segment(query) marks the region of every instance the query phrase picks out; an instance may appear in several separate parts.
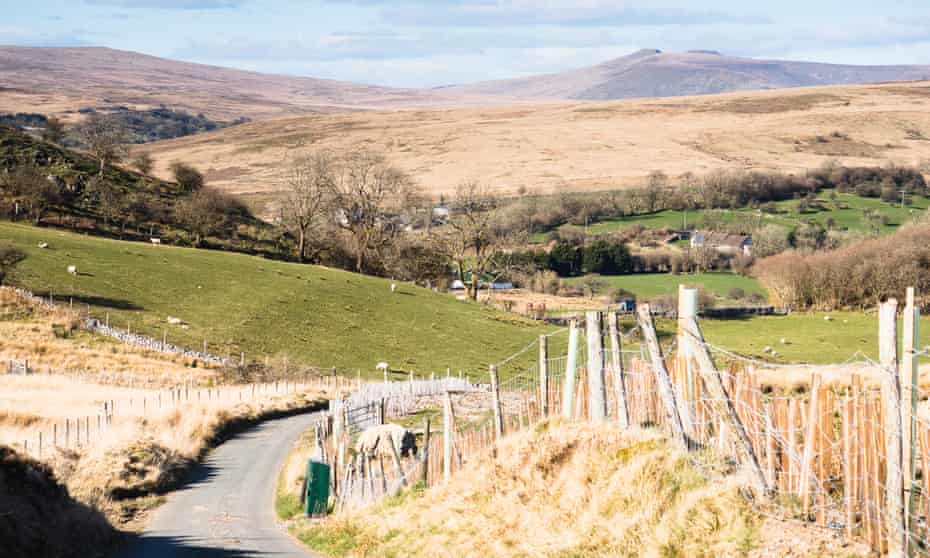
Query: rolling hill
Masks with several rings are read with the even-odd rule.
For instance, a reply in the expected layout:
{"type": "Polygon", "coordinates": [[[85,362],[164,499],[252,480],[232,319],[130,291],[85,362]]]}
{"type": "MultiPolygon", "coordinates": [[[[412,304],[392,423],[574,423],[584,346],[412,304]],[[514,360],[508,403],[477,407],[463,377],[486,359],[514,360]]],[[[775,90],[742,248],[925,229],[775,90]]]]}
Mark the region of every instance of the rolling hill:
{"type": "MultiPolygon", "coordinates": [[[[169,342],[198,349],[207,339],[211,353],[237,355],[242,350],[249,359],[288,355],[291,363],[335,367],[354,376],[356,369],[374,375],[377,362],[386,361],[395,369],[424,373],[462,370],[485,377],[488,364],[508,357],[551,328],[524,318],[457,301],[453,297],[403,283],[395,294],[390,291],[391,281],[323,267],[288,263],[227,252],[151,245],[98,238],[0,221],[0,239],[23,250],[28,256],[16,271],[14,282],[37,293],[52,293],[60,301],[73,297],[75,308],[87,304],[95,316],[109,315],[111,325],[161,338],[165,333],[169,342]],[[167,323],[168,315],[182,319],[187,328],[167,323]],[[75,264],[81,273],[71,276],[65,268],[75,264]],[[46,249],[38,248],[40,241],[49,243],[46,249]]],[[[532,352],[524,356],[532,363],[532,352]]]]}
{"type": "Polygon", "coordinates": [[[446,89],[455,92],[526,99],[610,100],[629,98],[686,96],[722,93],[735,91],[912,80],[930,80],[930,66],[889,65],[885,66],[860,66],[759,59],[725,56],[713,51],[692,51],[681,53],[668,53],[655,49],[644,49],[632,54],[589,67],[560,73],[458,86],[446,89]]]}
{"type": "Polygon", "coordinates": [[[251,123],[218,131],[147,145],[158,162],[157,171],[165,177],[171,160],[186,160],[204,170],[214,185],[239,193],[267,196],[280,188],[280,164],[295,153],[323,148],[338,152],[354,147],[382,150],[394,164],[411,173],[424,189],[435,195],[452,191],[462,180],[484,181],[501,191],[514,193],[523,188],[541,193],[615,189],[641,184],[652,170],[661,170],[673,178],[688,171],[700,175],[723,169],[747,169],[803,172],[832,159],[851,166],[875,166],[890,162],[913,165],[930,158],[930,82],[814,87],[677,98],[541,104],[443,110],[374,112],[306,117],[251,123]]]}
{"type": "Polygon", "coordinates": [[[243,117],[258,119],[308,114],[423,107],[486,106],[495,104],[549,100],[610,100],[637,97],[657,97],[699,95],[734,91],[822,85],[930,79],[930,66],[856,66],[729,57],[712,51],[669,53],[650,48],[590,67],[560,73],[490,82],[424,89],[402,89],[324,79],[260,73],[166,59],[138,53],[99,47],[34,47],[0,46],[0,112],[35,112],[57,114],[69,120],[79,119],[79,108],[123,106],[144,110],[164,105],[223,121],[243,117]]]}
{"type": "Polygon", "coordinates": [[[231,120],[239,117],[266,118],[275,116],[365,109],[465,103],[469,95],[441,91],[391,88],[321,79],[259,73],[165,59],[133,52],[97,47],[72,48],[0,46],[0,112],[36,112],[61,114],[74,119],[79,108],[115,105],[128,105],[138,109],[157,107],[162,104],[222,120],[231,120]]]}

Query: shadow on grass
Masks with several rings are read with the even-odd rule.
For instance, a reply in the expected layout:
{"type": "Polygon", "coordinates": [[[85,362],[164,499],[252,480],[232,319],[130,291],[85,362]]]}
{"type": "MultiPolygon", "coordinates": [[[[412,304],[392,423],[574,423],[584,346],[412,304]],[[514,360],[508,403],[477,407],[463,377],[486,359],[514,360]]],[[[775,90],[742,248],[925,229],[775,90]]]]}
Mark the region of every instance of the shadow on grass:
{"type": "MultiPolygon", "coordinates": [[[[64,298],[76,304],[123,310],[139,311],[144,309],[144,308],[128,300],[117,299],[106,297],[90,295],[63,295],[60,293],[55,293],[56,300],[60,301],[64,298]]],[[[36,296],[47,299],[49,296],[49,292],[34,292],[36,296]]]]}

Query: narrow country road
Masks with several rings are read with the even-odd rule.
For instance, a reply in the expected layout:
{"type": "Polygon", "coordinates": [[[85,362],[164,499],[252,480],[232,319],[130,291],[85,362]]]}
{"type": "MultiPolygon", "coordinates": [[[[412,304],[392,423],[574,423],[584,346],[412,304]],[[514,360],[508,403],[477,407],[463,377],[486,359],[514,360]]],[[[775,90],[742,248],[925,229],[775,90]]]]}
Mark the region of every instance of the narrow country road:
{"type": "Polygon", "coordinates": [[[223,558],[268,557],[305,558],[311,555],[289,536],[276,519],[273,503],[278,474],[293,444],[300,434],[319,419],[318,412],[264,422],[230,439],[211,452],[207,459],[194,470],[188,484],[168,497],[167,502],[155,511],[144,532],[131,540],[123,551],[116,555],[120,558],[223,558]]]}

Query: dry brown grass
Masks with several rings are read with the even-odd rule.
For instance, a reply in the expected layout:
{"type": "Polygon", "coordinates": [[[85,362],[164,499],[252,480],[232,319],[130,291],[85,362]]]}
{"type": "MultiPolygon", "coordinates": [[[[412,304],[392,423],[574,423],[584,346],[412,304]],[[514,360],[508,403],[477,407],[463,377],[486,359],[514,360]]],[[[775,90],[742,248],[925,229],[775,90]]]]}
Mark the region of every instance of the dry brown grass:
{"type": "Polygon", "coordinates": [[[153,144],[145,148],[156,157],[158,174],[167,176],[170,162],[183,159],[216,176],[215,185],[237,193],[273,192],[282,189],[276,169],[285,158],[308,149],[344,150],[360,146],[385,151],[391,161],[412,174],[423,187],[435,195],[452,191],[463,179],[485,181],[502,191],[513,193],[523,187],[543,193],[619,188],[641,184],[650,172],[659,169],[674,177],[688,171],[701,175],[718,169],[745,169],[796,172],[814,168],[833,158],[852,166],[883,164],[886,160],[909,165],[930,157],[930,142],[908,139],[910,129],[930,135],[930,113],[927,109],[926,83],[901,83],[893,87],[873,85],[817,87],[680,98],[674,101],[651,99],[509,107],[357,113],[285,119],[255,123],[206,134],[153,144]],[[806,149],[804,139],[828,135],[837,130],[854,140],[806,149]]]}
{"type": "MultiPolygon", "coordinates": [[[[727,476],[710,482],[703,478],[682,452],[677,451],[654,431],[623,432],[611,427],[555,424],[551,429],[544,423],[534,430],[511,436],[499,447],[497,460],[487,459],[468,466],[447,485],[397,498],[378,506],[337,516],[320,525],[307,524],[294,529],[298,537],[330,556],[461,556],[465,557],[566,556],[724,556],[763,555],[769,537],[782,540],[786,533],[762,533],[760,518],[739,492],[739,477],[727,476]]],[[[826,535],[794,532],[800,539],[779,555],[854,555],[826,535]]]]}
{"type": "Polygon", "coordinates": [[[77,314],[64,308],[52,310],[25,302],[11,290],[0,288],[0,374],[5,373],[8,360],[29,360],[30,367],[41,372],[80,374],[91,381],[124,383],[147,387],[165,386],[192,380],[199,382],[207,381],[218,373],[214,365],[198,361],[196,367],[192,367],[194,359],[180,355],[161,353],[122,343],[112,339],[83,332],[78,328],[80,321],[77,314]]]}
{"type": "Polygon", "coordinates": [[[68,374],[34,374],[23,376],[0,373],[0,442],[23,452],[27,440],[30,454],[36,455],[41,431],[44,445],[41,457],[81,502],[103,509],[112,520],[131,521],[139,506],[125,500],[164,491],[173,485],[191,463],[235,425],[275,415],[309,409],[320,405],[331,395],[320,389],[273,388],[273,384],[249,386],[200,387],[215,382],[216,369],[191,368],[183,357],[146,351],[75,330],[77,317],[69,311],[40,308],[25,302],[5,289],[0,291],[0,359],[29,359],[31,366],[43,372],[49,366],[68,374]],[[156,387],[186,385],[183,401],[174,403],[170,392],[156,387]],[[109,423],[101,418],[105,404],[112,405],[112,417],[109,423]],[[65,441],[66,420],[71,434],[65,441]]]}
{"type": "Polygon", "coordinates": [[[331,395],[322,391],[274,392],[271,385],[257,391],[254,400],[249,386],[229,386],[212,390],[208,401],[206,389],[191,393],[191,400],[171,406],[169,393],[162,391],[160,408],[157,391],[87,383],[68,377],[38,375],[26,376],[1,375],[0,380],[0,405],[6,412],[0,416],[0,442],[22,450],[24,440],[29,440],[32,454],[36,451],[40,430],[44,439],[43,461],[49,463],[79,501],[104,509],[111,518],[129,520],[120,501],[163,491],[171,487],[188,467],[229,428],[237,423],[254,421],[265,417],[319,406],[331,395]],[[105,402],[114,401],[115,410],[111,423],[100,428],[97,420],[105,402]],[[64,419],[71,420],[70,444],[64,444],[64,419]],[[80,446],[75,444],[76,418],[81,418],[80,446]],[[52,448],[52,425],[57,425],[59,447],[52,448]],[[90,441],[88,445],[85,421],[90,416],[90,441]]]}
{"type": "Polygon", "coordinates": [[[479,300],[493,304],[500,307],[510,304],[512,312],[529,313],[528,309],[530,304],[537,308],[541,305],[545,305],[547,311],[557,311],[561,310],[568,311],[601,310],[608,304],[608,296],[597,296],[593,298],[583,297],[572,297],[533,292],[526,289],[512,289],[504,291],[493,291],[490,295],[483,291],[479,294],[479,300]]]}
{"type": "MultiPolygon", "coordinates": [[[[773,388],[786,391],[795,391],[808,389],[811,383],[812,374],[816,373],[820,375],[823,386],[831,388],[843,388],[852,386],[853,376],[858,375],[862,386],[876,389],[880,388],[883,372],[879,367],[862,364],[852,364],[823,367],[809,366],[787,366],[775,368],[760,367],[752,371],[759,386],[763,388],[773,388]]],[[[919,385],[922,391],[930,389],[930,364],[920,365],[919,372],[919,385]]]]}

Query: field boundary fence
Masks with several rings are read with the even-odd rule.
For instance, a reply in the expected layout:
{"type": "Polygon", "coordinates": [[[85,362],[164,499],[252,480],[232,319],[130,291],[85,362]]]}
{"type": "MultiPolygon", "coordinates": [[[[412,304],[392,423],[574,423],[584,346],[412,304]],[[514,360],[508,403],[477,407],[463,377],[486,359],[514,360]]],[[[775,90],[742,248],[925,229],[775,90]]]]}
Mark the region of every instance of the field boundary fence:
{"type": "MultiPolygon", "coordinates": [[[[11,446],[27,455],[42,460],[61,448],[65,450],[87,448],[101,440],[114,425],[115,419],[128,418],[144,420],[157,414],[194,404],[225,405],[245,404],[265,398],[314,391],[340,393],[359,388],[359,381],[345,376],[327,374],[307,375],[270,381],[210,386],[201,386],[188,381],[166,388],[154,390],[144,389],[140,395],[122,398],[104,399],[98,402],[96,411],[45,423],[40,427],[29,429],[29,434],[20,440],[14,440],[11,446]]],[[[75,378],[74,374],[57,374],[50,370],[48,374],[42,372],[29,375],[34,376],[66,377],[75,378]]]]}
{"type": "MultiPolygon", "coordinates": [[[[930,354],[930,349],[917,347],[918,311],[910,288],[902,312],[894,299],[881,303],[878,314],[879,360],[857,353],[847,362],[828,365],[779,365],[746,357],[705,341],[698,319],[696,290],[680,288],[674,340],[660,342],[648,304],[637,309],[637,347],[626,348],[634,331],[621,332],[614,313],[587,312],[583,323],[575,322],[551,335],[569,335],[567,354],[549,355],[549,336],[542,336],[515,355],[489,367],[489,384],[475,385],[473,395],[487,398],[492,412],[483,422],[458,425],[453,401],[458,389],[447,389],[442,395],[442,429],[433,437],[427,420],[420,456],[400,470],[428,486],[443,483],[472,460],[492,455],[500,437],[525,429],[546,418],[662,429],[706,476],[743,472],[749,483],[746,493],[758,513],[829,529],[848,540],[866,544],[876,553],[892,556],[930,556],[930,406],[918,372],[918,360],[930,354]],[[515,357],[530,351],[539,352],[538,364],[516,374],[499,374],[515,357]],[[787,375],[804,381],[784,381],[787,375]]],[[[354,496],[353,505],[347,505],[337,489],[337,510],[370,503],[390,490],[378,490],[379,468],[355,461],[349,464],[334,460],[334,484],[355,478],[352,490],[364,490],[369,497],[354,496]]]]}

